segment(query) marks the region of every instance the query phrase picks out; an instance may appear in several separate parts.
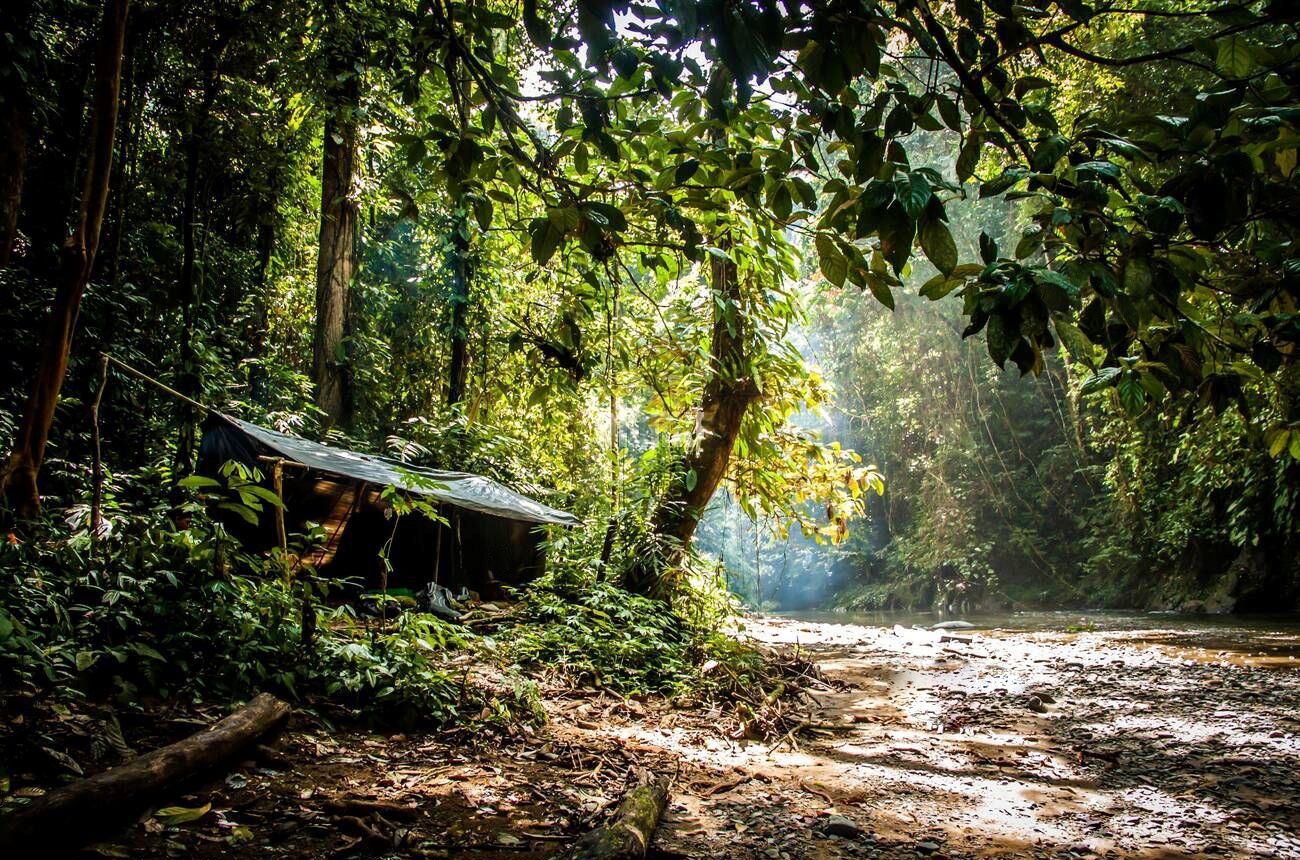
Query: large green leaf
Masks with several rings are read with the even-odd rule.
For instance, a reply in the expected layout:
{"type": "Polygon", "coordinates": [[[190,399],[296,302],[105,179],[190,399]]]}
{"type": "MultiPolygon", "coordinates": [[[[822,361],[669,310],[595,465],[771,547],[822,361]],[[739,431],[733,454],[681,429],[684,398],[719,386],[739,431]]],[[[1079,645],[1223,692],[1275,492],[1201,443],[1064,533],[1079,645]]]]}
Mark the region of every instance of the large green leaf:
{"type": "Polygon", "coordinates": [[[176,806],[165,807],[156,810],[153,817],[164,826],[174,826],[195,821],[201,818],[209,812],[212,804],[208,803],[200,807],[191,808],[176,806]]]}
{"type": "Polygon", "coordinates": [[[1244,37],[1233,35],[1219,41],[1215,62],[1220,71],[1230,78],[1241,79],[1248,77],[1255,68],[1256,64],[1250,44],[1244,37]]]}
{"type": "Polygon", "coordinates": [[[534,228],[530,250],[533,258],[540,266],[548,263],[560,245],[564,237],[564,230],[556,224],[554,220],[550,218],[539,219],[534,228]]]}
{"type": "Polygon", "coordinates": [[[868,271],[865,276],[866,285],[875,299],[892,311],[895,309],[895,301],[892,290],[882,277],[868,271]]]}
{"type": "Polygon", "coordinates": [[[933,195],[931,187],[925,176],[917,172],[912,172],[898,177],[895,181],[897,198],[902,205],[904,210],[913,220],[917,220],[923,214],[933,195]]]}
{"type": "Polygon", "coordinates": [[[1019,339],[1019,335],[1002,314],[992,314],[989,319],[985,331],[986,343],[989,355],[999,367],[1003,367],[1019,339]]]}
{"type": "Polygon", "coordinates": [[[965,140],[959,152],[955,167],[957,177],[959,181],[964,182],[972,177],[977,169],[982,152],[982,146],[983,136],[980,132],[972,131],[965,140]]]}
{"type": "Polygon", "coordinates": [[[1069,141],[1060,135],[1051,135],[1040,144],[1033,154],[1032,163],[1033,168],[1040,172],[1051,172],[1058,161],[1065,155],[1069,148],[1069,141]]]}
{"type": "Polygon", "coordinates": [[[1112,366],[1102,368],[1084,382],[1080,388],[1080,394],[1088,395],[1109,387],[1114,386],[1121,372],[1121,368],[1112,366]]]}
{"type": "Polygon", "coordinates": [[[915,222],[895,202],[884,211],[878,232],[881,242],[881,253],[896,271],[901,271],[910,256],[913,239],[915,235],[915,222]]]}
{"type": "Polygon", "coordinates": [[[831,283],[837,286],[843,286],[848,274],[848,262],[847,258],[830,235],[826,233],[818,233],[815,240],[815,244],[819,259],[819,268],[824,277],[831,283]]]}
{"type": "Polygon", "coordinates": [[[926,256],[940,272],[946,275],[951,273],[958,263],[958,254],[956,245],[947,225],[937,219],[928,219],[922,223],[920,234],[920,244],[926,256]]]}
{"type": "Polygon", "coordinates": [[[1132,371],[1127,371],[1121,377],[1116,385],[1121,405],[1130,415],[1138,415],[1146,408],[1148,396],[1136,373],[1132,371]]]}
{"type": "Polygon", "coordinates": [[[1059,319],[1053,322],[1058,338],[1073,359],[1092,368],[1095,364],[1093,356],[1094,348],[1092,343],[1075,324],[1059,319]]]}

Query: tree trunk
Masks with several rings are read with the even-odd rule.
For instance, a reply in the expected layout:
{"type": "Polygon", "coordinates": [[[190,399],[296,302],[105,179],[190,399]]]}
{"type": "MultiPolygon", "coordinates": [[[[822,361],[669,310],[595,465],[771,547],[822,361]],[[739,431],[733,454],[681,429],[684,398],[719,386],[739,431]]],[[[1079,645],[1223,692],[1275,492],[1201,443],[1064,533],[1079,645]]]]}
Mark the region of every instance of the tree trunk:
{"type": "MultiPolygon", "coordinates": [[[[761,395],[751,374],[747,349],[748,328],[742,309],[741,286],[735,264],[710,256],[712,293],[719,301],[714,301],[714,320],[710,353],[710,374],[697,414],[695,432],[668,488],[656,507],[651,524],[654,535],[668,545],[668,566],[678,562],[692,540],[705,508],[725,476],[746,411],[761,395]]],[[[629,569],[625,584],[638,593],[663,592],[659,564],[643,555],[645,560],[629,569]]]]}
{"type": "MultiPolygon", "coordinates": [[[[209,135],[209,120],[220,82],[219,57],[225,42],[219,37],[218,42],[204,54],[201,64],[202,96],[190,123],[185,144],[186,168],[181,224],[182,262],[177,289],[182,311],[182,323],[178,390],[189,398],[201,401],[201,381],[195,344],[198,313],[202,302],[202,282],[196,264],[196,246],[197,194],[202,148],[209,135]]],[[[196,426],[198,418],[193,407],[183,401],[178,403],[180,431],[172,477],[178,480],[189,475],[193,468],[196,445],[196,426]]]]}
{"type": "Polygon", "coordinates": [[[14,25],[12,31],[16,38],[23,40],[18,44],[0,43],[0,60],[10,67],[9,73],[0,78],[0,128],[4,137],[0,142],[0,266],[10,265],[17,232],[17,225],[26,170],[30,114],[30,99],[25,82],[14,71],[15,66],[26,65],[26,61],[16,55],[16,49],[26,42],[25,48],[35,48],[24,34],[30,32],[34,4],[28,0],[16,4],[12,12],[14,25]]]}
{"type": "Polygon", "coordinates": [[[26,194],[27,201],[21,215],[30,244],[28,269],[57,278],[62,264],[62,249],[69,236],[69,222],[77,216],[80,205],[77,180],[88,170],[86,146],[89,136],[85,121],[87,83],[96,64],[99,39],[97,35],[64,46],[59,60],[52,63],[52,75],[58,82],[55,92],[55,104],[39,134],[40,146],[30,152],[25,187],[41,188],[42,194],[26,194]]]}
{"type": "Polygon", "coordinates": [[[356,247],[359,208],[354,189],[357,152],[357,128],[356,113],[359,102],[359,81],[355,71],[345,60],[331,63],[330,83],[331,97],[330,112],[324,124],[322,192],[319,246],[316,286],[316,321],[313,346],[313,372],[317,404],[324,414],[326,429],[340,423],[346,424],[349,417],[349,373],[344,341],[348,328],[350,288],[356,269],[356,247]],[[337,81],[341,73],[348,74],[345,80],[337,81]]]}
{"type": "Polygon", "coordinates": [[[452,247],[449,257],[451,280],[451,293],[450,356],[447,395],[447,404],[454,407],[464,399],[468,367],[468,343],[467,316],[469,300],[468,223],[466,215],[461,211],[453,219],[451,239],[452,247]]]}
{"type": "Polygon", "coordinates": [[[39,509],[37,478],[67,367],[79,306],[90,276],[98,244],[107,198],[111,168],[128,5],[128,0],[107,0],[97,51],[92,116],[85,157],[86,166],[78,218],[73,232],[62,246],[59,279],[47,326],[42,339],[31,389],[0,486],[11,509],[20,517],[33,517],[39,509]]]}
{"type": "Polygon", "coordinates": [[[625,794],[613,818],[605,825],[584,835],[569,849],[560,855],[561,860],[641,860],[647,856],[649,846],[668,799],[668,780],[664,777],[655,777],[646,771],[639,775],[637,785],[625,794]]]}
{"type": "Polygon", "coordinates": [[[21,203],[23,184],[26,169],[27,151],[28,113],[24,99],[14,94],[7,94],[0,104],[0,125],[7,128],[0,152],[0,266],[9,266],[17,234],[17,224],[21,203]]]}
{"type": "Polygon", "coordinates": [[[79,847],[125,827],[151,803],[194,776],[236,761],[249,749],[283,727],[291,712],[287,704],[264,692],[215,725],[175,743],[147,753],[117,767],[50,792],[0,821],[0,852],[7,856],[70,856],[79,847]]]}
{"type": "Polygon", "coordinates": [[[129,199],[132,154],[136,140],[137,92],[135,69],[138,40],[137,34],[132,33],[128,38],[128,46],[125,53],[122,88],[123,94],[120,122],[122,137],[114,172],[115,180],[110,188],[110,196],[114,202],[113,207],[111,240],[107,243],[110,249],[103,280],[111,289],[117,286],[129,199]]]}
{"type": "Polygon", "coordinates": [[[273,169],[270,179],[272,195],[267,203],[263,219],[258,225],[257,242],[257,264],[254,284],[252,329],[247,338],[247,354],[259,360],[251,364],[249,372],[249,390],[253,402],[265,405],[269,402],[267,390],[267,374],[264,366],[265,344],[269,326],[269,304],[267,294],[267,285],[276,242],[275,217],[277,204],[278,171],[273,169]]]}

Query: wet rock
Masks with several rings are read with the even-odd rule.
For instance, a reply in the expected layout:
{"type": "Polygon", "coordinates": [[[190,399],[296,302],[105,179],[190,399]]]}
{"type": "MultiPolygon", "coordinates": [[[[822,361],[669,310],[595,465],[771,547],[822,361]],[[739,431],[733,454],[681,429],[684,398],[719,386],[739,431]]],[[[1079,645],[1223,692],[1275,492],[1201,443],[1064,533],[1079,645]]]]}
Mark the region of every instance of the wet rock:
{"type": "Polygon", "coordinates": [[[1035,695],[1030,697],[1027,702],[1027,706],[1030,711],[1037,713],[1044,713],[1047,709],[1043,701],[1039,696],[1035,695]]]}
{"type": "Polygon", "coordinates": [[[836,836],[847,839],[856,839],[862,836],[863,832],[859,826],[847,817],[840,815],[829,815],[823,823],[822,828],[828,836],[836,836]]]}
{"type": "Polygon", "coordinates": [[[918,852],[927,855],[933,854],[938,851],[940,847],[937,843],[927,840],[916,843],[916,848],[918,852]]]}

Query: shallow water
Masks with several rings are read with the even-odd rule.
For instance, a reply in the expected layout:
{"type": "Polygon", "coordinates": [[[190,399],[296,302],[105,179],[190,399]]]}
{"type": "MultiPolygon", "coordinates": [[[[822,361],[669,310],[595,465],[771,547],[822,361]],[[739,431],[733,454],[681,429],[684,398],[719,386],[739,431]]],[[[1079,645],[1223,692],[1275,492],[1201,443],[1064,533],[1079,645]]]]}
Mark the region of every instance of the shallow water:
{"type": "MultiPolygon", "coordinates": [[[[1102,634],[1113,642],[1157,647],[1179,657],[1200,662],[1230,662],[1255,666],[1300,670],[1300,616],[1227,615],[1215,616],[1113,611],[1034,611],[993,613],[943,614],[931,612],[860,612],[800,611],[776,613],[782,617],[817,623],[858,625],[869,627],[928,627],[944,621],[966,621],[973,625],[972,631],[987,635],[1018,633],[1070,635],[1085,633],[1102,634]]],[[[962,630],[950,630],[958,636],[962,630]]]]}

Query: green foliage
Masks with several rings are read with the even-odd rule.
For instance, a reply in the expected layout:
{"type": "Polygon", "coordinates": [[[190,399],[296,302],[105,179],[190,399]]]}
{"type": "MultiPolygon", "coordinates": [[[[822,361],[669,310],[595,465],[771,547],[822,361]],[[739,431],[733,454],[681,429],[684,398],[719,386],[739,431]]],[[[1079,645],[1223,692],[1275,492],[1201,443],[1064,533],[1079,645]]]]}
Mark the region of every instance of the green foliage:
{"type": "Polygon", "coordinates": [[[367,718],[441,722],[453,717],[464,693],[441,667],[447,653],[466,644],[459,632],[433,617],[407,615],[389,630],[371,631],[341,610],[325,616],[310,651],[301,644],[301,593],[283,575],[279,559],[249,557],[218,526],[199,514],[187,529],[177,529],[149,517],[120,517],[111,536],[95,538],[83,530],[68,536],[53,528],[0,547],[0,567],[6,580],[0,595],[0,670],[6,690],[48,690],[63,695],[112,695],[128,703],[150,696],[226,699],[245,698],[262,689],[307,702],[322,696],[367,718]]]}
{"type": "MultiPolygon", "coordinates": [[[[699,626],[706,618],[697,612],[709,599],[678,601],[695,608],[697,614],[685,619],[662,601],[633,594],[606,582],[589,583],[580,589],[566,590],[549,578],[538,582],[523,594],[522,622],[505,633],[501,643],[503,656],[523,665],[557,671],[579,683],[606,687],[624,694],[685,692],[702,684],[700,669],[708,659],[742,667],[757,660],[755,653],[721,632],[720,626],[699,626]]],[[[725,608],[730,611],[731,602],[717,593],[712,598],[725,608]]]]}
{"type": "MultiPolygon", "coordinates": [[[[339,363],[351,379],[352,418],[341,437],[426,465],[481,472],[575,510],[597,525],[551,545],[556,589],[620,581],[636,561],[652,560],[674,607],[634,603],[607,583],[573,602],[538,594],[531,661],[550,655],[629,688],[666,689],[689,676],[692,652],[732,611],[717,570],[656,531],[656,504],[702,479],[687,459],[706,436],[705,396],[755,390],[727,460],[723,485],[741,513],[774,533],[841,545],[850,564],[895,583],[899,600],[979,601],[1020,578],[1028,591],[1074,596],[1080,570],[1095,579],[1173,562],[1194,546],[1213,545],[1215,558],[1251,546],[1294,559],[1296,468],[1300,466],[1296,233],[1298,113],[1294,15],[1279,1],[1200,6],[1161,0],[1140,9],[1072,3],[886,0],[883,4],[524,4],[522,18],[490,4],[357,1],[328,17],[310,3],[184,5],[134,12],[109,210],[41,483],[47,507],[70,514],[72,530],[35,529],[5,549],[4,660],[17,680],[81,689],[238,694],[260,685],[384,703],[444,717],[453,691],[436,664],[447,632],[412,619],[383,632],[337,615],[312,655],[298,654],[296,600],[280,559],[248,558],[200,514],[187,530],[163,527],[159,513],[214,485],[172,479],[189,468],[175,442],[195,418],[113,372],[100,413],[111,534],[95,541],[83,532],[91,444],[83,406],[104,349],[221,409],[308,436],[318,429],[310,378],[325,118],[345,110],[359,126],[355,190],[361,248],[339,363]],[[634,615],[669,656],[661,663],[595,613],[620,622],[634,615]],[[453,337],[465,349],[465,397],[447,404],[453,337]],[[799,344],[808,309],[835,334],[830,343],[799,344]],[[892,317],[848,305],[854,292],[869,293],[892,317]],[[826,406],[842,425],[822,434],[810,417],[826,406]],[[201,659],[210,641],[230,642],[228,660],[201,659]],[[192,295],[175,288],[186,265],[196,274],[192,295]],[[1000,371],[1009,363],[1038,381],[1018,384],[1000,371]],[[339,104],[347,82],[357,84],[356,104],[339,104]]],[[[93,6],[38,3],[7,27],[0,98],[25,104],[31,150],[14,263],[0,271],[4,293],[0,441],[14,438],[76,177],[93,6]]],[[[273,501],[245,475],[228,475],[230,513],[248,517],[273,501]]],[[[863,601],[884,601],[874,581],[863,601]]]]}
{"type": "MultiPolygon", "coordinates": [[[[453,677],[444,667],[448,653],[468,644],[458,629],[433,616],[410,613],[399,614],[391,629],[366,632],[353,624],[326,624],[327,634],[321,638],[311,680],[326,696],[352,709],[355,715],[363,718],[388,717],[405,724],[450,722],[475,705],[480,696],[475,692],[466,700],[461,679],[453,677]]],[[[348,613],[338,610],[334,615],[334,622],[348,620],[348,613]]]]}
{"type": "Polygon", "coordinates": [[[682,623],[665,604],[654,599],[633,595],[609,583],[595,583],[568,598],[538,583],[524,595],[524,624],[514,628],[502,644],[507,655],[520,664],[551,667],[583,683],[605,686],[620,692],[661,692],[672,689],[691,674],[693,667],[688,659],[689,637],[682,623]]]}

